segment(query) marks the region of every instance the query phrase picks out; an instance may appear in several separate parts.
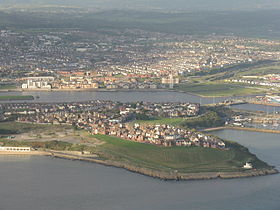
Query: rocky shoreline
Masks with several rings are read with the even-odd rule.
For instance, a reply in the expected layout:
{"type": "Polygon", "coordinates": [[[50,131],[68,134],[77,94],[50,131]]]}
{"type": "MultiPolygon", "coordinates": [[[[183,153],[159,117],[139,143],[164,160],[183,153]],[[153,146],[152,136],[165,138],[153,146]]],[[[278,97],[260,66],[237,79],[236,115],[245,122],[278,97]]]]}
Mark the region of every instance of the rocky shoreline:
{"type": "Polygon", "coordinates": [[[260,105],[269,106],[274,106],[279,107],[280,105],[279,103],[272,103],[258,102],[251,101],[247,103],[252,104],[260,105]]]}
{"type": "Polygon", "coordinates": [[[279,133],[280,135],[280,130],[273,130],[257,128],[240,127],[227,126],[223,126],[221,127],[217,127],[209,128],[201,130],[201,131],[205,132],[209,132],[213,131],[229,129],[230,130],[240,130],[256,132],[269,133],[279,133]]]}
{"type": "Polygon", "coordinates": [[[270,175],[279,173],[278,169],[273,168],[261,169],[256,169],[237,172],[211,172],[189,173],[181,173],[175,172],[171,173],[160,171],[139,167],[124,163],[108,160],[103,160],[96,158],[83,157],[81,156],[67,154],[57,153],[53,152],[51,155],[52,157],[65,159],[72,160],[77,160],[81,161],[92,162],[108,166],[114,166],[112,167],[122,168],[132,172],[137,173],[151,177],[160,179],[165,180],[198,180],[219,179],[217,178],[226,179],[237,178],[254,177],[259,176],[270,175]]]}
{"type": "Polygon", "coordinates": [[[78,152],[58,151],[51,150],[49,151],[35,151],[22,153],[14,152],[0,152],[0,155],[39,155],[76,161],[82,161],[95,163],[103,165],[126,169],[131,172],[140,174],[151,177],[156,178],[163,180],[200,180],[219,179],[217,178],[224,179],[241,178],[261,176],[270,175],[280,173],[277,169],[273,168],[261,169],[246,170],[237,172],[206,172],[190,173],[168,172],[161,171],[139,167],[129,164],[115,161],[107,160],[103,160],[98,157],[98,155],[83,155],[78,152]]]}

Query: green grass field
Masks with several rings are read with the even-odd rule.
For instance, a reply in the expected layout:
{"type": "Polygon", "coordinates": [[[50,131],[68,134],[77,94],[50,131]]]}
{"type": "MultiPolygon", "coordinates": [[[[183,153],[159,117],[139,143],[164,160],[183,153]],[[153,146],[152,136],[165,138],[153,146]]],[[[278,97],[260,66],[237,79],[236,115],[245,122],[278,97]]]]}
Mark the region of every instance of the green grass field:
{"type": "Polygon", "coordinates": [[[0,134],[11,134],[24,133],[32,131],[40,131],[40,130],[44,131],[49,130],[52,132],[60,131],[62,127],[63,128],[72,128],[69,126],[64,126],[58,125],[60,126],[54,125],[49,125],[33,124],[27,123],[9,122],[1,122],[0,125],[0,134]]]}
{"type": "Polygon", "coordinates": [[[158,119],[148,120],[137,120],[132,123],[147,124],[154,124],[152,125],[159,124],[166,124],[176,126],[180,125],[184,120],[184,118],[156,118],[158,119]]]}
{"type": "Polygon", "coordinates": [[[235,76],[239,76],[242,77],[240,76],[257,75],[264,75],[268,74],[277,73],[279,74],[280,70],[280,63],[279,63],[272,65],[264,66],[253,68],[247,69],[246,71],[242,71],[238,72],[235,76]]]}
{"type": "Polygon", "coordinates": [[[197,116],[192,117],[178,118],[168,118],[160,117],[155,119],[147,120],[137,120],[132,122],[132,124],[136,123],[143,124],[149,124],[153,125],[160,124],[165,124],[179,127],[180,126],[191,128],[204,128],[215,127],[220,126],[224,124],[224,121],[219,117],[217,113],[209,111],[205,113],[197,116]]]}
{"type": "Polygon", "coordinates": [[[194,172],[233,171],[238,171],[242,170],[241,166],[247,161],[252,161],[261,167],[267,167],[267,165],[248,152],[245,148],[241,146],[228,150],[222,150],[198,147],[162,147],[153,145],[134,142],[120,139],[120,138],[103,135],[96,135],[93,137],[106,142],[103,145],[98,147],[98,149],[104,157],[117,161],[119,161],[150,169],[165,171],[172,171],[176,170],[183,173],[194,172]]]}
{"type": "Polygon", "coordinates": [[[256,94],[264,92],[264,90],[241,85],[232,84],[218,83],[201,83],[197,84],[184,84],[180,85],[174,89],[177,90],[187,92],[207,97],[223,97],[230,96],[245,95],[256,94]]]}
{"type": "Polygon", "coordinates": [[[16,86],[14,85],[6,85],[0,84],[0,90],[5,90],[12,89],[16,89],[16,86]]]}

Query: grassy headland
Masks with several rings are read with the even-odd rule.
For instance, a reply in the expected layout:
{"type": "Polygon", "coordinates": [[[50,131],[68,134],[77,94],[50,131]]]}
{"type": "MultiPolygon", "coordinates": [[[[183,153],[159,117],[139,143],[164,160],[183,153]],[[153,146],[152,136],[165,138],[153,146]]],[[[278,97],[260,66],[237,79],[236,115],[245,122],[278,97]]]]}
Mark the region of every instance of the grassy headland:
{"type": "Polygon", "coordinates": [[[199,147],[161,147],[153,145],[133,142],[110,136],[102,135],[95,135],[94,137],[106,143],[97,148],[101,157],[130,164],[149,169],[167,172],[177,171],[183,173],[212,172],[230,172],[243,171],[242,167],[246,161],[252,162],[256,168],[270,168],[267,164],[260,160],[254,155],[249,152],[246,148],[236,143],[227,142],[227,146],[231,148],[228,150],[222,150],[199,147]]]}
{"type": "MultiPolygon", "coordinates": [[[[225,141],[228,149],[223,150],[199,147],[163,147],[147,144],[129,141],[115,137],[103,135],[96,135],[92,136],[79,134],[79,141],[73,141],[73,133],[70,133],[71,126],[26,124],[11,122],[0,123],[0,129],[2,136],[0,139],[0,144],[4,146],[30,146],[40,150],[44,150],[48,149],[62,151],[88,151],[99,156],[99,160],[85,159],[85,161],[97,162],[102,164],[120,167],[155,177],[167,179],[177,179],[178,175],[184,179],[218,178],[222,172],[225,178],[247,176],[263,175],[269,171],[268,173],[275,173],[272,167],[268,165],[249,152],[246,148],[236,143],[225,141]],[[66,137],[62,139],[59,135],[52,140],[46,137],[46,133],[52,132],[54,134],[59,132],[68,133],[66,137]],[[261,171],[259,175],[257,171],[246,171],[241,167],[248,161],[252,163],[256,169],[261,171]],[[33,134],[40,133],[43,137],[29,139],[29,134],[33,134]],[[14,135],[16,137],[11,139],[5,138],[9,135],[14,135]],[[22,136],[28,137],[25,140],[22,136]],[[215,173],[210,175],[208,173],[215,173]],[[18,140],[17,136],[20,136],[18,140]],[[196,175],[198,172],[200,175],[196,175]],[[187,177],[191,174],[191,177],[187,177]]],[[[73,156],[68,158],[79,159],[79,157],[73,156]]]]}

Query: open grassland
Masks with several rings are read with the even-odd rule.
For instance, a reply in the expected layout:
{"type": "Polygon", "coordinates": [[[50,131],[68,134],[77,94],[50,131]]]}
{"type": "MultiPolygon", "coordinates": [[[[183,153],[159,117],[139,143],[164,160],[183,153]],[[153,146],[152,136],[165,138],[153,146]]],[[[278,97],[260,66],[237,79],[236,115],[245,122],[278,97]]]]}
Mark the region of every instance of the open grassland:
{"type": "Polygon", "coordinates": [[[176,126],[180,125],[183,121],[184,123],[184,118],[156,118],[158,119],[148,120],[137,120],[132,123],[146,124],[150,124],[154,125],[159,124],[166,124],[176,126]]]}
{"type": "Polygon", "coordinates": [[[229,150],[222,150],[199,147],[162,147],[149,144],[140,143],[129,141],[114,137],[103,135],[96,135],[93,137],[105,142],[105,143],[97,148],[102,156],[109,159],[135,165],[141,167],[168,172],[175,171],[184,173],[197,172],[211,172],[242,171],[242,165],[247,161],[252,161],[257,166],[261,168],[267,168],[266,164],[259,160],[253,155],[249,153],[247,149],[239,145],[236,146],[229,150]]]}
{"type": "Polygon", "coordinates": [[[48,131],[54,133],[58,131],[61,131],[61,129],[70,128],[72,127],[70,126],[65,126],[49,125],[25,123],[13,122],[1,122],[0,125],[0,134],[14,134],[25,133],[33,131],[35,131],[39,133],[42,132],[46,132],[48,131]]]}
{"type": "Polygon", "coordinates": [[[194,80],[191,81],[205,81],[203,82],[210,81],[218,81],[220,80],[233,78],[245,76],[264,75],[268,74],[279,73],[280,69],[280,62],[270,62],[266,63],[259,63],[246,66],[243,66],[229,67],[231,69],[227,69],[223,71],[220,69],[214,70],[216,69],[207,72],[203,72],[203,71],[198,73],[203,74],[201,75],[193,76],[194,80]]]}
{"type": "Polygon", "coordinates": [[[12,85],[0,84],[0,90],[7,90],[12,89],[16,89],[16,86],[14,85],[12,85]]]}
{"type": "Polygon", "coordinates": [[[238,72],[235,76],[246,76],[259,75],[263,75],[276,73],[279,74],[280,70],[280,63],[275,63],[277,64],[271,65],[263,66],[252,68],[247,69],[246,71],[242,71],[238,72]]]}
{"type": "Polygon", "coordinates": [[[55,140],[51,141],[42,141],[44,142],[36,141],[14,141],[2,139],[0,139],[0,142],[2,146],[25,147],[26,145],[35,149],[39,149],[43,150],[48,149],[54,150],[69,151],[90,151],[91,149],[92,148],[88,146],[83,144],[75,144],[63,141],[59,141],[55,140]]]}
{"type": "Polygon", "coordinates": [[[235,96],[242,95],[247,95],[256,94],[264,92],[264,90],[250,87],[243,85],[230,84],[220,83],[192,83],[188,84],[182,84],[175,88],[177,90],[187,92],[198,95],[208,97],[212,97],[210,96],[217,97],[235,96]]]}
{"type": "Polygon", "coordinates": [[[69,125],[57,125],[35,124],[26,123],[8,122],[2,122],[0,125],[0,138],[4,139],[8,139],[12,137],[12,141],[25,142],[43,142],[60,141],[67,142],[73,144],[81,144],[89,146],[95,146],[103,143],[93,138],[87,131],[78,129],[78,130],[69,125]]]}
{"type": "Polygon", "coordinates": [[[224,125],[224,121],[218,114],[218,113],[212,111],[208,111],[203,114],[198,116],[193,117],[179,118],[161,118],[146,120],[138,120],[131,123],[148,124],[154,125],[159,124],[165,124],[179,127],[196,128],[194,129],[203,128],[216,127],[224,125]]]}

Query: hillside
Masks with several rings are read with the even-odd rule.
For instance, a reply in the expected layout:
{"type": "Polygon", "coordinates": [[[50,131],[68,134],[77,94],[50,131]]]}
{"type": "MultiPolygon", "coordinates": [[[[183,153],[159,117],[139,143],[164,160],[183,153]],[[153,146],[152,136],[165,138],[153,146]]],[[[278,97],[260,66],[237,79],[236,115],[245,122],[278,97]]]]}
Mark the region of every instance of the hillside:
{"type": "Polygon", "coordinates": [[[87,31],[94,31],[101,28],[120,29],[120,30],[128,28],[133,29],[140,29],[150,31],[166,33],[194,35],[200,36],[213,35],[223,35],[251,37],[278,38],[280,34],[279,26],[280,12],[276,10],[246,11],[231,11],[221,12],[215,11],[181,12],[171,13],[156,11],[131,11],[127,10],[123,11],[119,10],[100,11],[100,10],[88,12],[77,9],[62,8],[58,9],[53,7],[49,8],[45,7],[37,10],[15,11],[0,11],[0,28],[26,29],[56,29],[75,28],[87,31]]]}
{"type": "Polygon", "coordinates": [[[114,0],[105,0],[101,1],[97,0],[37,0],[1,0],[0,5],[15,5],[26,6],[30,5],[34,6],[55,5],[59,5],[79,7],[87,7],[85,8],[94,7],[117,9],[137,8],[146,9],[150,9],[173,10],[231,10],[258,9],[262,8],[263,9],[280,8],[280,4],[278,0],[265,0],[267,1],[255,0],[248,1],[240,0],[233,1],[225,0],[214,0],[210,1],[206,0],[187,0],[189,1],[181,0],[176,0],[172,1],[164,0],[155,0],[151,1],[143,0],[135,0],[131,1],[121,0],[116,1],[114,0]]]}
{"type": "Polygon", "coordinates": [[[140,167],[167,172],[171,172],[175,170],[182,173],[209,172],[238,172],[243,171],[242,167],[245,162],[249,161],[253,163],[255,167],[259,169],[270,168],[267,164],[261,161],[254,155],[249,152],[246,148],[234,143],[227,142],[227,146],[231,148],[230,150],[222,150],[199,147],[162,147],[123,140],[119,138],[102,135],[95,135],[94,137],[106,143],[97,148],[102,158],[104,158],[140,167]]]}

